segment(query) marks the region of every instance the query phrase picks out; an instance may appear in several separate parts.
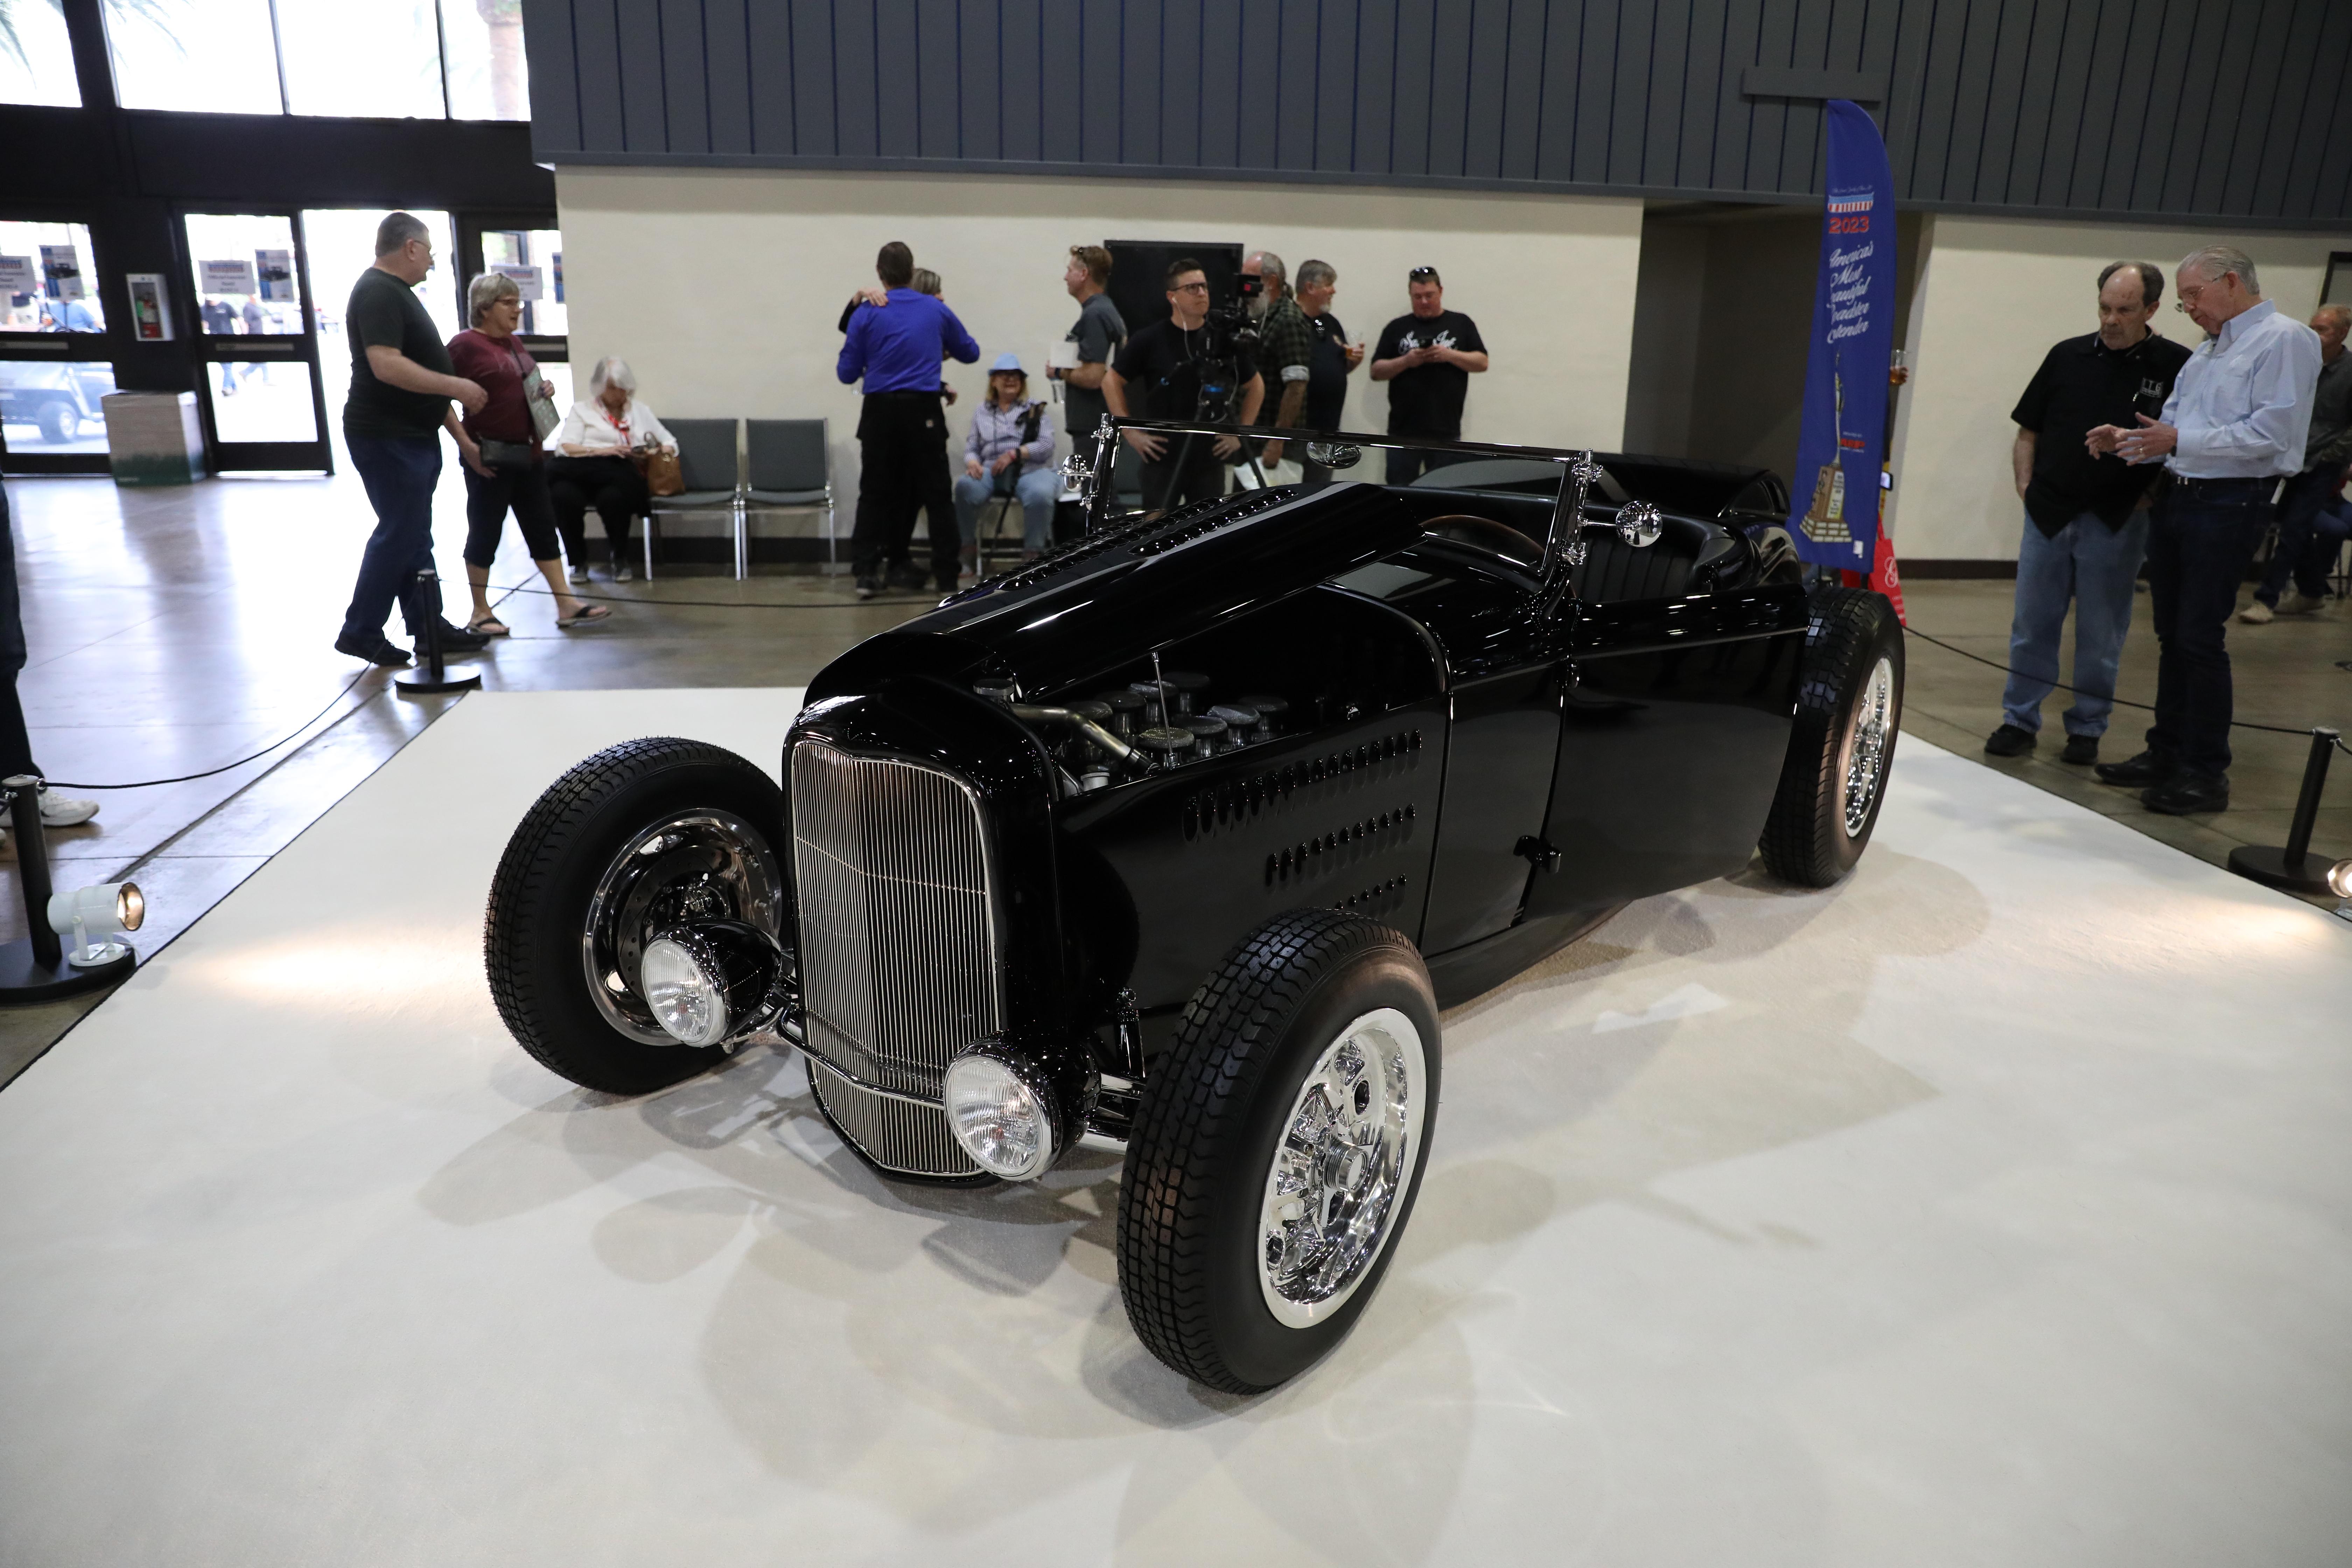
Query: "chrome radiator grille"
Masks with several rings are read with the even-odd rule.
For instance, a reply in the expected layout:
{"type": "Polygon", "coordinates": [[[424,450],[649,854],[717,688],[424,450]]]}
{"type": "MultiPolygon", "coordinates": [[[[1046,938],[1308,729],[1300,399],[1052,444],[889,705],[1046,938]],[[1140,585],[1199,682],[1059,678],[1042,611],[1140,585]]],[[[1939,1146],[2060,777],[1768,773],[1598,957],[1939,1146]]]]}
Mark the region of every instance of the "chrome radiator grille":
{"type": "MultiPolygon", "coordinates": [[[[965,1046],[1001,1031],[1003,1007],[996,922],[979,802],[968,786],[946,773],[916,763],[851,756],[816,740],[796,744],[790,763],[803,978],[808,1049],[835,1071],[820,1090],[837,1115],[856,1083],[937,1104],[944,1068],[965,1046]]],[[[939,1131],[964,1173],[973,1169],[949,1139],[940,1116],[939,1131]]]]}
{"type": "Polygon", "coordinates": [[[873,1162],[886,1170],[914,1175],[939,1177],[967,1177],[980,1173],[978,1168],[956,1142],[939,1105],[905,1099],[860,1087],[814,1058],[809,1064],[811,1079],[818,1098],[837,1126],[873,1162]]]}

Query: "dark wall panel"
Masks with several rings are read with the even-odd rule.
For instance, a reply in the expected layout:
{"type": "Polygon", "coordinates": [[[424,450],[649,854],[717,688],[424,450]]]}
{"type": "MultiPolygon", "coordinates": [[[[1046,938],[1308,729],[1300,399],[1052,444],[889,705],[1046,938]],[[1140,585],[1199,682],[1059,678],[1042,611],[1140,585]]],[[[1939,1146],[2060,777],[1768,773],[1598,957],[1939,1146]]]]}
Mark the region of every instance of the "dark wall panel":
{"type": "Polygon", "coordinates": [[[1819,99],[1780,96],[1839,73],[1875,89],[1900,200],[1916,208],[2247,220],[2315,227],[2344,224],[2352,197],[2352,5],[2341,0],[525,0],[537,155],[554,163],[861,166],[1339,180],[1795,202],[1820,192],[1824,119],[1819,99]]]}

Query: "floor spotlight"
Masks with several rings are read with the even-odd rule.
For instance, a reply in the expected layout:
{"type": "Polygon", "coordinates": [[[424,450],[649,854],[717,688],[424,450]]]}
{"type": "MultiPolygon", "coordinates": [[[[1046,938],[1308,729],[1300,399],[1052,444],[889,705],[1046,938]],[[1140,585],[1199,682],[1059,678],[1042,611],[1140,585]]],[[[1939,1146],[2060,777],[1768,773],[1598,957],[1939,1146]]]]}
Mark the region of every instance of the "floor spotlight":
{"type": "Polygon", "coordinates": [[[136,953],[115,933],[137,929],[143,921],[144,900],[135,884],[118,882],[55,894],[39,805],[40,778],[27,774],[0,779],[17,853],[17,871],[29,934],[0,944],[0,1005],[42,1002],[109,985],[130,976],[137,963],[136,953]],[[69,954],[59,939],[70,933],[76,944],[69,954]]]}
{"type": "Polygon", "coordinates": [[[90,968],[115,963],[131,952],[128,944],[115,939],[115,933],[137,931],[143,921],[144,900],[135,882],[91,886],[51,896],[47,913],[51,929],[60,936],[72,935],[75,944],[65,955],[68,963],[77,968],[90,968]]]}

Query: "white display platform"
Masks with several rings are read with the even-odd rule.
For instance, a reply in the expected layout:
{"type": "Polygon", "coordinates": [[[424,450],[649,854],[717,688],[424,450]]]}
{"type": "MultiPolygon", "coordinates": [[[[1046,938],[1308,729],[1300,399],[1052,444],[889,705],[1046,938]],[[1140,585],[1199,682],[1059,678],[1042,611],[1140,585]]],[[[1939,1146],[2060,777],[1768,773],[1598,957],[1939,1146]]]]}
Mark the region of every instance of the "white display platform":
{"type": "Polygon", "coordinates": [[[479,967],[483,894],[506,837],[537,791],[581,754],[643,732],[705,736],[772,767],[795,693],[700,691],[469,696],[0,1094],[0,1562],[64,1564],[1459,1563],[1808,1565],[2340,1563],[2352,1522],[2352,925],[2222,874],[2091,814],[1906,737],[1875,847],[1847,885],[1809,895],[1743,879],[1645,901],[1536,973],[1446,1019],[1446,1089],[1425,1191],[1386,1285],[1350,1342],[1296,1384],[1253,1403],[1202,1394],[1161,1369],[1132,1340],[1114,1289],[1112,1164],[980,1195],[887,1187],[838,1149],[786,1059],[761,1049],[720,1075],[637,1103],[572,1090],[504,1037],[479,967]]]}

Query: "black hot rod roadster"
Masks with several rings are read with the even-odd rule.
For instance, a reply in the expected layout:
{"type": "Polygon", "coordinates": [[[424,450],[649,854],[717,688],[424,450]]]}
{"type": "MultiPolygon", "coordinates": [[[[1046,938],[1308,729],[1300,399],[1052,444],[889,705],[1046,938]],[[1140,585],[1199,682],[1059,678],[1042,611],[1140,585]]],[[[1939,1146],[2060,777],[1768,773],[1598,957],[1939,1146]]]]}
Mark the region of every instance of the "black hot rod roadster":
{"type": "MultiPolygon", "coordinates": [[[[485,936],[491,993],[513,1036],[546,1067],[593,1089],[643,1094],[706,1069],[758,1038],[804,1051],[814,1100],[846,1146],[892,1180],[975,1184],[1034,1178],[1081,1142],[1126,1150],[1116,1226],[1120,1291],[1136,1333],[1169,1366],[1219,1389],[1248,1393],[1284,1382],[1336,1343],[1365,1307],[1414,1203],[1440,1100],[1440,1012],[1521,972],[1632,900],[1763,863],[1783,879],[1826,886],[1853,866],[1874,826],[1900,715],[1904,652],[1892,608],[1875,594],[1804,585],[1778,479],[1759,471],[1542,449],[1291,433],[1336,482],[1257,489],[1153,516],[1113,517],[1108,455],[1077,479],[1089,522],[1082,539],[851,648],[816,677],[782,744],[782,791],[743,758],[685,739],[637,740],[581,763],[546,791],[514,834],[493,880],[485,936]],[[1432,450],[1444,462],[1408,487],[1350,482],[1345,471],[1381,444],[1432,450]]],[[[1221,427],[1148,425],[1180,438],[1221,427]]]]}

